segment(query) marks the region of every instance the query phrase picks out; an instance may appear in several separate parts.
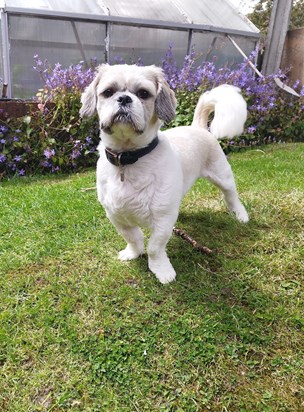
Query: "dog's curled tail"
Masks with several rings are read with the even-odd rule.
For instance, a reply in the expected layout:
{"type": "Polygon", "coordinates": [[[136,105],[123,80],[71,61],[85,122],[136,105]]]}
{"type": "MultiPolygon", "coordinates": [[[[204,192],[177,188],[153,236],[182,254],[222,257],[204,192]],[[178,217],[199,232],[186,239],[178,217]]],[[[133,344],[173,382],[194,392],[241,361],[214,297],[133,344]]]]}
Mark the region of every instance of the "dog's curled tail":
{"type": "Polygon", "coordinates": [[[244,99],[240,93],[240,89],[234,86],[224,84],[206,92],[201,95],[195,110],[192,125],[206,129],[208,128],[208,121],[210,113],[214,112],[214,117],[210,125],[210,132],[218,139],[225,138],[229,138],[231,139],[236,136],[242,134],[247,116],[247,106],[244,99]]]}

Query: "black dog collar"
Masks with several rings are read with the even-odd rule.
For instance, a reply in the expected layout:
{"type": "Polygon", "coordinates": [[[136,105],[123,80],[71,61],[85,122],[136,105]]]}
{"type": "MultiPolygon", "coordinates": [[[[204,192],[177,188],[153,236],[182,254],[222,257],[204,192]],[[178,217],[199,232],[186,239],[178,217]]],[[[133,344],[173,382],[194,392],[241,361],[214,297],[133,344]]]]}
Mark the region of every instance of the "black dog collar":
{"type": "Polygon", "coordinates": [[[112,149],[105,148],[105,153],[107,158],[110,163],[114,165],[119,167],[135,163],[138,159],[144,156],[149,153],[158,145],[159,141],[158,136],[157,136],[145,147],[140,149],[121,152],[117,152],[110,150],[112,149]]]}

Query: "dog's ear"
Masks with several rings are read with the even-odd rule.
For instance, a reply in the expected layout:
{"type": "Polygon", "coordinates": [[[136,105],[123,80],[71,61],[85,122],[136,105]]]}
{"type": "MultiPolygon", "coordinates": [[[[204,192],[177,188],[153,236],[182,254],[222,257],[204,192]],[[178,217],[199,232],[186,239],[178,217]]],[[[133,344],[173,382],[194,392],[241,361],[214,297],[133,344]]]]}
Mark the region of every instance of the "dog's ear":
{"type": "Polygon", "coordinates": [[[80,117],[89,117],[93,115],[95,111],[97,101],[96,88],[99,80],[97,75],[95,78],[82,94],[81,97],[81,101],[82,105],[80,109],[80,117]]]}
{"type": "Polygon", "coordinates": [[[91,83],[85,90],[82,94],[81,97],[81,101],[82,105],[80,109],[80,117],[89,117],[93,115],[96,109],[97,100],[97,96],[96,92],[97,86],[101,78],[103,72],[107,69],[108,65],[109,64],[104,64],[100,66],[99,66],[97,71],[97,75],[91,83]]]}
{"type": "Polygon", "coordinates": [[[158,117],[160,119],[167,123],[168,123],[175,118],[176,101],[175,94],[165,79],[162,69],[157,72],[158,91],[155,103],[155,110],[158,117]]]}

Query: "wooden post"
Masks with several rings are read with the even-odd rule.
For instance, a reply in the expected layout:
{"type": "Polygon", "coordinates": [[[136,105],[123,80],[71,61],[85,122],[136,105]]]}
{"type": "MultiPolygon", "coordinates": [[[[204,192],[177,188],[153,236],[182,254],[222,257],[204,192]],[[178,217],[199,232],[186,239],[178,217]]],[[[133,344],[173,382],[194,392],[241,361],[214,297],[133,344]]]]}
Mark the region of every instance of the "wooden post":
{"type": "Polygon", "coordinates": [[[265,51],[263,59],[262,70],[261,70],[264,75],[268,75],[277,72],[280,67],[284,45],[289,23],[293,0],[273,0],[273,5],[268,32],[266,39],[265,46],[265,51]]]}

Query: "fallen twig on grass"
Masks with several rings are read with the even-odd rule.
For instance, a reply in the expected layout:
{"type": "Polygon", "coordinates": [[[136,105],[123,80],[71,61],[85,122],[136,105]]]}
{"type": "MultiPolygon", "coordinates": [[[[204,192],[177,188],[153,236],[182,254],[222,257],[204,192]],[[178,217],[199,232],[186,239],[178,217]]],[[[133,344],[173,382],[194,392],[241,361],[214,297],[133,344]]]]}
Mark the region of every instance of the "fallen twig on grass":
{"type": "Polygon", "coordinates": [[[212,250],[205,246],[201,245],[194,239],[189,236],[186,232],[181,229],[174,227],[173,228],[173,233],[178,236],[185,240],[193,246],[193,248],[197,250],[202,253],[209,254],[213,253],[213,250],[212,250]]]}
{"type": "Polygon", "coordinates": [[[81,188],[80,190],[81,192],[85,192],[93,190],[96,190],[96,186],[92,187],[86,188],[81,188]]]}

